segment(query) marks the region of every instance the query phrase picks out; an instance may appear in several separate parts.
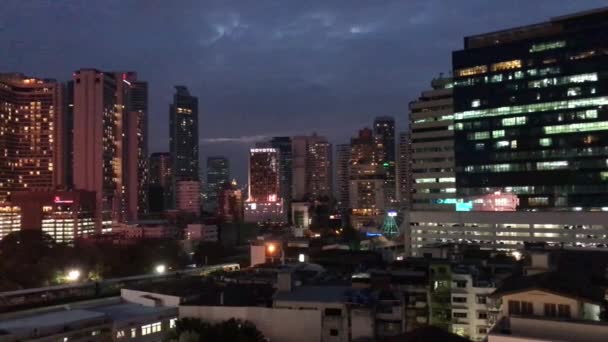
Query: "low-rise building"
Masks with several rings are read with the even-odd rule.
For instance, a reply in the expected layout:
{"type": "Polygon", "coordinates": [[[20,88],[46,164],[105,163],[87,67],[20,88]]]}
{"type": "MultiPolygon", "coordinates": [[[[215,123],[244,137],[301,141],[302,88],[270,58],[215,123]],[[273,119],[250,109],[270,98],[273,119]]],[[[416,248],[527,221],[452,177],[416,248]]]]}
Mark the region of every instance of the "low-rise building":
{"type": "Polygon", "coordinates": [[[559,341],[569,342],[582,341],[596,342],[605,341],[608,335],[608,324],[600,318],[604,315],[607,302],[606,297],[606,287],[598,286],[590,278],[576,272],[566,272],[558,270],[526,276],[521,276],[506,280],[491,296],[502,303],[500,319],[488,335],[488,342],[559,341]]]}
{"type": "Polygon", "coordinates": [[[512,251],[525,249],[525,243],[536,242],[544,242],[551,246],[560,246],[576,249],[608,249],[608,212],[479,212],[411,211],[409,217],[409,226],[406,222],[406,250],[413,256],[421,256],[420,251],[425,245],[440,243],[460,243],[477,245],[485,249],[512,251]]]}

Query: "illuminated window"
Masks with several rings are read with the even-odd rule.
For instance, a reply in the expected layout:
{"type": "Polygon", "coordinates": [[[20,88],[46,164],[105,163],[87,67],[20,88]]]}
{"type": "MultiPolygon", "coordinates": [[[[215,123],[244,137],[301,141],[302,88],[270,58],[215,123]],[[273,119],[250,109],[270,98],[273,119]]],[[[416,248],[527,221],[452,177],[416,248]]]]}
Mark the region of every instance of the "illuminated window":
{"type": "Polygon", "coordinates": [[[468,139],[471,140],[478,140],[489,139],[490,137],[490,132],[486,131],[482,131],[484,132],[479,132],[469,133],[468,135],[468,139]]]}
{"type": "Polygon", "coordinates": [[[547,162],[537,162],[536,165],[537,170],[554,170],[567,169],[568,167],[568,161],[551,161],[547,162]]]}
{"type": "Polygon", "coordinates": [[[479,65],[481,66],[477,66],[466,68],[455,70],[456,77],[457,76],[469,76],[478,74],[482,74],[487,72],[487,66],[485,65],[479,65]]]}
{"type": "Polygon", "coordinates": [[[567,96],[578,96],[582,94],[581,88],[579,87],[574,87],[572,88],[568,88],[567,92],[567,96]]]}
{"type": "Polygon", "coordinates": [[[542,138],[538,140],[540,141],[539,142],[540,146],[547,147],[552,145],[552,139],[550,138],[542,138]]]}
{"type": "Polygon", "coordinates": [[[564,109],[573,109],[581,107],[599,106],[608,105],[608,97],[597,97],[593,98],[576,99],[541,103],[524,105],[511,106],[483,109],[479,109],[460,112],[454,114],[454,119],[459,120],[477,118],[512,115],[514,114],[527,113],[549,111],[564,109]]]}
{"type": "Polygon", "coordinates": [[[509,70],[513,69],[517,69],[522,67],[522,63],[521,60],[510,60],[512,61],[507,61],[496,63],[491,65],[491,70],[492,72],[497,71],[509,70]]]}
{"type": "Polygon", "coordinates": [[[511,149],[516,149],[517,147],[517,140],[512,140],[511,143],[511,149]]]}
{"type": "Polygon", "coordinates": [[[171,320],[170,318],[169,324],[169,328],[175,328],[176,326],[177,318],[172,318],[171,320]]]}
{"type": "Polygon", "coordinates": [[[515,117],[502,119],[502,125],[505,126],[511,126],[522,125],[527,123],[527,117],[523,116],[519,116],[521,117],[515,117]]]}
{"type": "Polygon", "coordinates": [[[504,137],[505,135],[505,131],[503,130],[495,130],[493,131],[492,132],[492,136],[493,138],[497,138],[504,137]]]}
{"type": "Polygon", "coordinates": [[[510,146],[510,142],[508,141],[497,141],[495,145],[497,146],[495,147],[499,149],[503,148],[506,148],[510,146]]]}
{"type": "Polygon", "coordinates": [[[530,53],[534,53],[553,49],[561,48],[566,46],[566,42],[564,41],[555,41],[551,42],[547,42],[535,44],[532,45],[529,51],[530,53]]]}
{"type": "Polygon", "coordinates": [[[562,125],[551,126],[547,126],[543,128],[545,134],[552,134],[573,133],[591,131],[604,130],[608,129],[608,121],[602,121],[598,122],[579,123],[562,125]]]}
{"type": "Polygon", "coordinates": [[[475,108],[480,106],[480,100],[478,99],[476,99],[471,102],[471,107],[475,108]]]}
{"type": "Polygon", "coordinates": [[[137,329],[133,328],[131,328],[131,338],[133,338],[137,337],[137,329]]]}

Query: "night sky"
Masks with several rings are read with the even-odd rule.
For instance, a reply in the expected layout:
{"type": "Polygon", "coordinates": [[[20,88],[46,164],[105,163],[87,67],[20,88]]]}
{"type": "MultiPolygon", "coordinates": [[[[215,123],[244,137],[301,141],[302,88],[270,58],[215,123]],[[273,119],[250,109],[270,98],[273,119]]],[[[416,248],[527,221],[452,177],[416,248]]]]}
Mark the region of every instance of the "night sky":
{"type": "Polygon", "coordinates": [[[245,180],[247,148],[251,143],[272,136],[317,133],[328,136],[333,143],[344,143],[361,127],[369,126],[376,115],[391,115],[396,117],[399,131],[405,129],[408,103],[429,86],[429,80],[451,68],[451,51],[461,48],[465,36],[543,21],[553,16],[605,6],[606,0],[573,1],[543,0],[496,1],[480,0],[441,1],[437,0],[342,0],[243,0],[239,1],[167,0],[81,0],[1,0],[0,8],[0,72],[22,72],[33,76],[68,80],[76,68],[91,67],[106,70],[134,70],[150,85],[150,151],[168,151],[168,110],[175,84],[186,85],[200,100],[201,167],[207,155],[224,154],[231,158],[233,173],[241,180],[245,180]]]}

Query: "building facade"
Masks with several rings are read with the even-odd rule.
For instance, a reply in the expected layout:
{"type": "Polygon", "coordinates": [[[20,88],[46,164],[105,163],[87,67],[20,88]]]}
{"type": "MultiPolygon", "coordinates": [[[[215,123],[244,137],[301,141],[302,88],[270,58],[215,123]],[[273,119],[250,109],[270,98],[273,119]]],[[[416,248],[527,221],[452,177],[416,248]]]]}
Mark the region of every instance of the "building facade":
{"type": "Polygon", "coordinates": [[[338,144],[336,147],[336,187],[337,185],[336,193],[336,199],[338,203],[338,206],[341,211],[347,210],[350,206],[349,197],[349,166],[351,150],[350,144],[338,144]]]}
{"type": "Polygon", "coordinates": [[[464,49],[453,53],[455,154],[458,195],[462,197],[483,195],[497,191],[511,192],[519,196],[521,210],[561,210],[598,209],[608,206],[608,192],[606,160],[608,156],[608,87],[605,37],[608,32],[608,10],[602,10],[554,18],[547,22],[496,32],[466,37],[464,49]]]}
{"type": "Polygon", "coordinates": [[[8,196],[14,191],[35,190],[50,190],[59,185],[65,184],[64,154],[65,144],[64,136],[65,130],[61,85],[53,80],[47,80],[29,77],[22,74],[0,74],[0,148],[3,154],[0,160],[0,202],[6,201],[8,196]]]}
{"type": "Polygon", "coordinates": [[[375,118],[373,125],[374,134],[380,151],[380,161],[385,172],[385,187],[384,191],[385,197],[385,202],[387,206],[393,209],[397,207],[396,180],[395,127],[395,121],[393,117],[385,116],[375,118]]]}
{"type": "Polygon", "coordinates": [[[207,171],[206,198],[207,204],[205,209],[215,213],[218,207],[218,193],[221,189],[223,184],[230,181],[230,175],[229,162],[227,158],[222,156],[211,156],[207,158],[207,171]]]}
{"type": "Polygon", "coordinates": [[[170,150],[173,168],[173,185],[176,190],[177,181],[199,181],[199,156],[198,133],[198,98],[191,95],[188,89],[184,86],[176,86],[173,102],[170,107],[170,150]]]}
{"type": "Polygon", "coordinates": [[[218,218],[220,222],[235,223],[242,222],[244,217],[244,200],[242,191],[238,186],[235,180],[224,183],[220,188],[218,195],[218,218]]]}
{"type": "Polygon", "coordinates": [[[410,103],[411,159],[411,176],[412,202],[411,207],[415,210],[453,210],[456,202],[456,185],[454,162],[454,146],[452,84],[451,78],[439,77],[431,82],[432,89],[423,92],[417,100],[410,103]]]}
{"type": "Polygon", "coordinates": [[[248,197],[245,206],[245,221],[250,222],[261,222],[282,223],[286,222],[286,215],[284,208],[283,200],[280,196],[280,186],[281,182],[280,175],[280,153],[278,149],[271,147],[267,144],[258,144],[258,147],[250,148],[248,197]]]}
{"type": "Polygon", "coordinates": [[[177,182],[175,190],[176,198],[176,209],[180,211],[193,214],[197,217],[200,213],[201,207],[201,197],[200,182],[195,180],[183,180],[177,182]]]}
{"type": "Polygon", "coordinates": [[[606,238],[608,238],[608,212],[527,212],[521,211],[481,212],[411,211],[409,229],[406,233],[406,248],[411,255],[419,257],[419,249],[429,244],[454,242],[478,245],[483,248],[508,251],[521,250],[526,242],[542,242],[552,246],[561,246],[569,248],[607,249],[606,238]]]}
{"type": "Polygon", "coordinates": [[[297,136],[293,138],[293,199],[298,201],[309,200],[328,200],[332,195],[332,146],[325,137],[314,135],[308,136],[297,136]]]}
{"type": "Polygon", "coordinates": [[[359,135],[351,140],[351,150],[349,164],[349,204],[352,209],[351,214],[351,222],[355,228],[370,227],[380,226],[386,205],[385,200],[385,186],[386,174],[381,162],[381,152],[378,148],[377,140],[374,136],[372,130],[366,128],[359,131],[359,135]]]}
{"type": "Polygon", "coordinates": [[[150,168],[149,195],[150,210],[157,212],[173,208],[173,194],[174,196],[172,178],[173,180],[173,170],[170,153],[166,152],[160,152],[156,153],[152,153],[150,157],[149,168],[150,168]]]}
{"type": "Polygon", "coordinates": [[[412,167],[411,135],[409,132],[401,132],[399,135],[398,154],[397,171],[397,197],[401,208],[406,209],[411,209],[413,183],[412,176],[412,167]]]}
{"type": "Polygon", "coordinates": [[[294,199],[293,196],[293,182],[294,164],[292,140],[291,137],[273,137],[270,142],[270,146],[278,150],[279,155],[280,193],[283,200],[283,211],[286,213],[290,212],[291,204],[294,199]]]}

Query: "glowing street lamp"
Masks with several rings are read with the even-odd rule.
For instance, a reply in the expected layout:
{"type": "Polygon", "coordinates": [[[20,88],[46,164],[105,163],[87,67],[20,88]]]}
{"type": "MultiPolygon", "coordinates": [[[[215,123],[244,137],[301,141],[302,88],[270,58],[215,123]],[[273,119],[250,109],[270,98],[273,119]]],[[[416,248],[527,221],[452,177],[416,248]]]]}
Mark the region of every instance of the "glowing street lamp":
{"type": "Polygon", "coordinates": [[[76,281],[80,278],[81,274],[81,272],[80,271],[76,269],[71,269],[73,270],[69,270],[66,276],[66,280],[71,282],[75,282],[76,281]]]}
{"type": "Polygon", "coordinates": [[[270,254],[274,254],[276,250],[276,248],[275,244],[268,244],[267,247],[267,252],[270,254]]]}
{"type": "Polygon", "coordinates": [[[155,272],[158,274],[162,274],[166,272],[166,266],[164,264],[160,264],[155,267],[155,272]]]}

